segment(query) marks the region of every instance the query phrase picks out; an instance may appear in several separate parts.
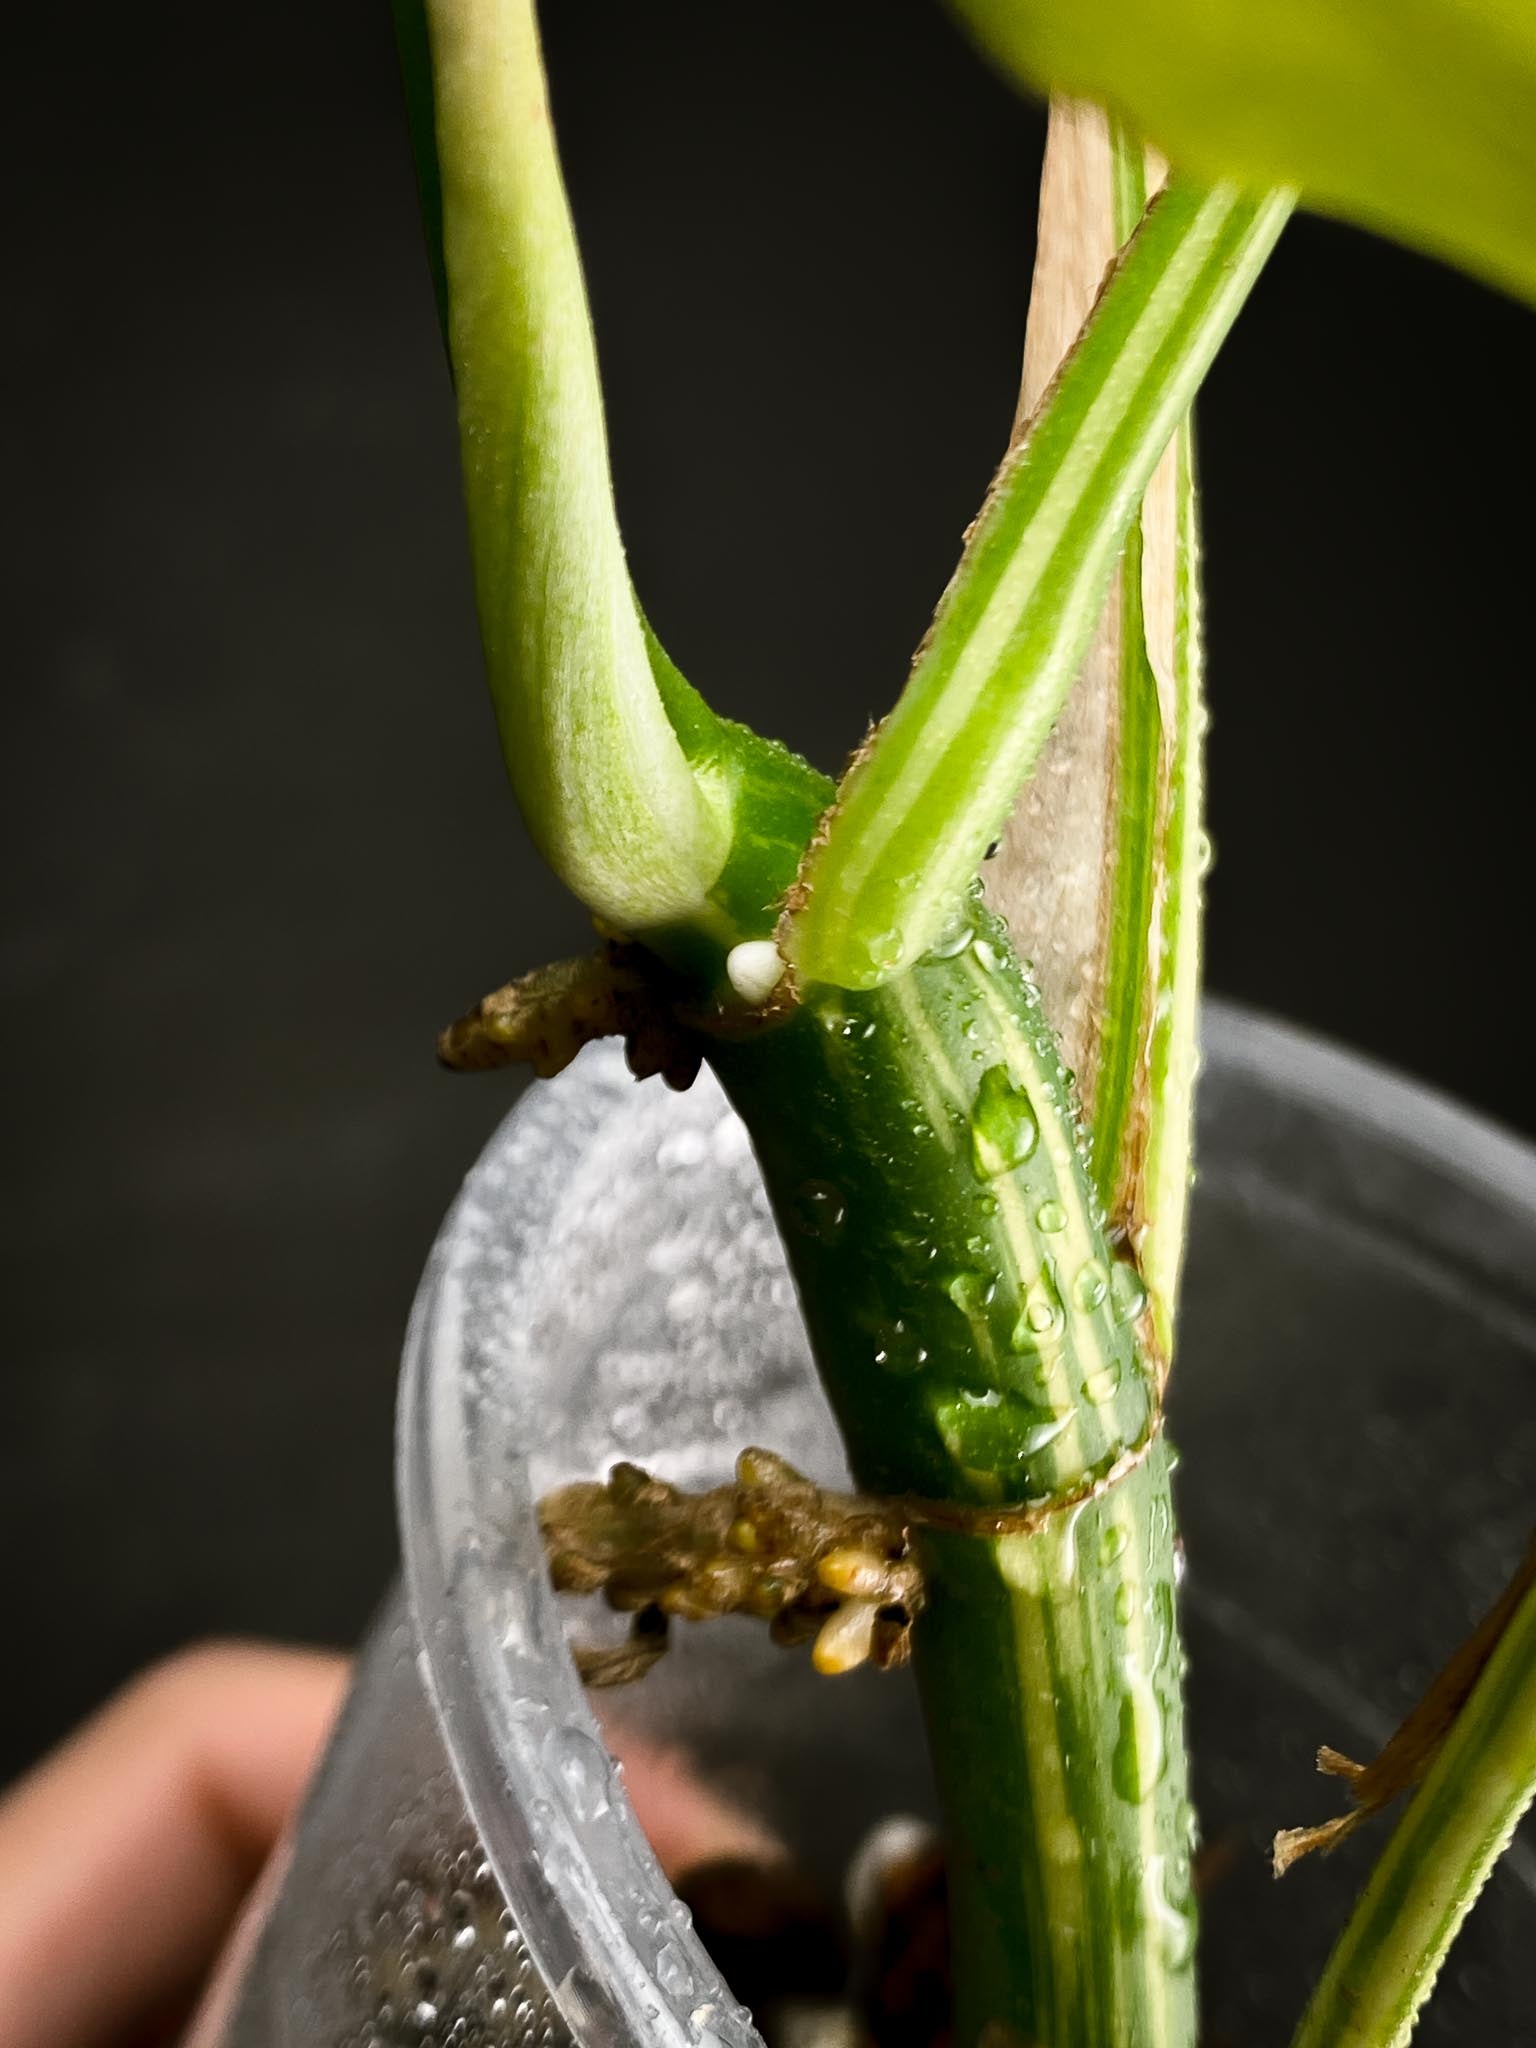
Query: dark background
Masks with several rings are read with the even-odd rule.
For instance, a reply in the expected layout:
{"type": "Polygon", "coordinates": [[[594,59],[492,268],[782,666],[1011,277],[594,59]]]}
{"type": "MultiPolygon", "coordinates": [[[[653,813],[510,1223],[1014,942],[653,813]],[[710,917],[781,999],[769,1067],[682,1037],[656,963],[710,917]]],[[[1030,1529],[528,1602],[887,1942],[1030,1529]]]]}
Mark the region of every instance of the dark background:
{"type": "MultiPolygon", "coordinates": [[[[11,1662],[0,1696],[0,1778],[153,1653],[213,1629],[348,1641],[391,1570],[391,1389],[403,1317],[434,1224],[510,1088],[436,1073],[432,1032],[485,986],[583,941],[582,919],[532,859],[505,791],[478,671],[448,405],[381,0],[277,0],[257,10],[99,5],[31,11],[7,105],[6,467],[3,929],[4,1366],[0,1386],[0,1516],[11,1662]]],[[[986,75],[932,3],[804,0],[748,10],[686,0],[549,0],[548,31],[559,119],[596,302],[623,515],[640,589],[675,657],[722,709],[749,716],[830,767],[895,692],[1012,412],[1043,118],[986,75]]],[[[1527,488],[1536,419],[1532,316],[1421,259],[1307,219],[1289,232],[1211,379],[1202,411],[1213,703],[1210,982],[1406,1067],[1529,1133],[1536,1127],[1523,949],[1532,756],[1527,488]]]]}

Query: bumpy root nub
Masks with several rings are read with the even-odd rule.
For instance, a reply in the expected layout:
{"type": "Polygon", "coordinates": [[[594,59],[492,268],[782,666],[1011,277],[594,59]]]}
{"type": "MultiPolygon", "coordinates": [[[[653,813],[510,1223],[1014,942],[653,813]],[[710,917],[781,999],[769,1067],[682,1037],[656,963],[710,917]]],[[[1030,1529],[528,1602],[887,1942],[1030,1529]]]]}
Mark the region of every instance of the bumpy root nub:
{"type": "Polygon", "coordinates": [[[785,1647],[813,1640],[813,1662],[824,1674],[837,1675],[867,1661],[884,1670],[902,1664],[910,1655],[910,1629],[923,1600],[921,1577],[898,1506],[822,1490],[770,1451],[752,1448],[741,1453],[734,1482],[691,1495],[629,1463],[616,1464],[606,1482],[574,1482],[547,1495],[538,1509],[553,1582],[558,1591],[602,1595],[612,1609],[635,1616],[628,1642],[616,1649],[578,1652],[578,1663],[588,1684],[613,1686],[639,1677],[665,1648],[671,1619],[699,1620],[736,1612],[764,1620],[774,1641],[785,1647]]]}
{"type": "Polygon", "coordinates": [[[641,1080],[658,1073],[676,1090],[690,1087],[702,1064],[702,1043],[678,1016],[674,990],[666,985],[660,963],[639,948],[611,941],[599,954],[538,968],[488,995],[440,1034],[437,1053],[442,1064],[456,1071],[484,1071],[519,1064],[530,1065],[540,1079],[560,1073],[591,1039],[622,1036],[630,1068],[641,1080]]]}

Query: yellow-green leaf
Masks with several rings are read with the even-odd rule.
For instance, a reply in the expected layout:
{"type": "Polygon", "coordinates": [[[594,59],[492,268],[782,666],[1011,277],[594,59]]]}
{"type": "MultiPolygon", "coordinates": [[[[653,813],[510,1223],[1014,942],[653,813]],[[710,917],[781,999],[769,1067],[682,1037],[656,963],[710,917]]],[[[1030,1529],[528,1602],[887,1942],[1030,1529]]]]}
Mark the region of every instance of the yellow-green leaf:
{"type": "Polygon", "coordinates": [[[1529,300],[1536,301],[1536,5],[1530,0],[952,0],[979,40],[1005,67],[1030,84],[1091,97],[1116,107],[1186,172],[1301,187],[1307,203],[1437,253],[1529,300]]]}

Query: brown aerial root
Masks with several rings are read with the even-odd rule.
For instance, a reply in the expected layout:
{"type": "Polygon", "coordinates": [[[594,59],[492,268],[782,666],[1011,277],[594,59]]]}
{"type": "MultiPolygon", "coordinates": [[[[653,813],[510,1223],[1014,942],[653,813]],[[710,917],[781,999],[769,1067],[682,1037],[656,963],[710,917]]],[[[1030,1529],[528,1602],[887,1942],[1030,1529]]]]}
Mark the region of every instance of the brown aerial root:
{"type": "Polygon", "coordinates": [[[1525,1557],[1498,1601],[1432,1680],[1425,1695],[1374,1760],[1361,1765],[1326,1744],[1317,1751],[1317,1767],[1320,1773],[1346,1781],[1352,1810],[1318,1826],[1281,1830],[1273,1840],[1274,1875],[1280,1877],[1299,1859],[1315,1851],[1330,1852],[1374,1814],[1422,1780],[1502,1638],[1517,1608],[1536,1580],[1536,1541],[1534,1537],[1525,1557]]]}
{"type": "Polygon", "coordinates": [[[617,1464],[605,1482],[574,1482],[547,1494],[538,1510],[553,1583],[558,1591],[602,1595],[613,1610],[635,1616],[628,1641],[616,1649],[579,1651],[578,1666],[589,1685],[620,1685],[641,1676],[665,1649],[671,1619],[700,1620],[737,1612],[765,1621],[774,1642],[787,1647],[814,1639],[813,1662],[830,1676],[867,1662],[886,1670],[907,1661],[912,1621],[922,1605],[922,1583],[900,1506],[823,1490],[768,1450],[747,1449],[739,1456],[735,1480],[691,1495],[629,1463],[617,1464]]]}
{"type": "Polygon", "coordinates": [[[1060,1517],[1102,1497],[1142,1463],[1161,1434],[1161,1414],[1155,1411],[1141,1438],[1080,1486],[1048,1499],[992,1506],[924,1500],[914,1496],[878,1499],[824,1490],[767,1449],[751,1448],[740,1453],[735,1481],[692,1495],[626,1461],[613,1467],[606,1481],[574,1481],[544,1496],[538,1511],[552,1581],[557,1591],[602,1596],[613,1610],[635,1616],[628,1639],[616,1648],[576,1650],[583,1681],[594,1686],[620,1686],[642,1677],[667,1648],[671,1619],[703,1620],[738,1612],[766,1621],[774,1642],[789,1647],[814,1638],[813,1661],[822,1674],[839,1675],[867,1662],[887,1670],[909,1660],[911,1628],[925,1601],[923,1580],[911,1533],[927,1527],[983,1538],[1037,1534],[1060,1517]]]}
{"type": "Polygon", "coordinates": [[[659,963],[639,948],[612,941],[595,955],[540,967],[488,995],[440,1034],[437,1049],[441,1064],[456,1071],[484,1071],[519,1064],[529,1064],[537,1076],[548,1079],[562,1071],[591,1039],[614,1036],[624,1038],[628,1063],[638,1079],[660,1074],[676,1090],[690,1087],[702,1063],[703,1043],[679,1014],[659,963]]]}

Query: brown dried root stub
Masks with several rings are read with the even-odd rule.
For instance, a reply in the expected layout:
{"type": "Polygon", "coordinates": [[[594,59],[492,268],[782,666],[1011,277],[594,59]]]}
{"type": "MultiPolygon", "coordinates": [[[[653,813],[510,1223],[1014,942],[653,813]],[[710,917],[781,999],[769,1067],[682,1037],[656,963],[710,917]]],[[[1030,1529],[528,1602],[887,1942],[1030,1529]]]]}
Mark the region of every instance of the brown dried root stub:
{"type": "Polygon", "coordinates": [[[517,1064],[529,1064],[540,1078],[551,1078],[569,1065],[587,1042],[602,1037],[623,1036],[629,1065],[638,1079],[660,1074],[673,1089],[687,1089],[696,1077],[702,1060],[702,1043],[677,1014],[672,991],[658,962],[639,948],[611,941],[599,954],[540,967],[488,995],[438,1036],[438,1055],[442,1065],[457,1071],[485,1071],[517,1064]]]}
{"type": "Polygon", "coordinates": [[[1316,1758],[1319,1773],[1345,1781],[1353,1809],[1318,1826],[1283,1830],[1275,1835],[1272,1850],[1274,1874],[1280,1878],[1295,1862],[1315,1851],[1329,1853],[1371,1816],[1422,1780],[1527,1592],[1536,1581],[1536,1542],[1534,1538],[1526,1556],[1494,1607],[1436,1675],[1427,1692],[1375,1759],[1363,1765],[1324,1744],[1316,1758]]]}
{"type": "Polygon", "coordinates": [[[588,1684],[611,1685],[636,1679],[662,1653],[670,1621],[746,1613],[767,1623],[773,1640],[786,1647],[813,1640],[813,1662],[830,1676],[869,1662],[884,1670],[907,1661],[912,1623],[922,1604],[922,1581],[899,1506],[823,1490],[768,1450],[744,1450],[733,1482],[692,1495],[628,1463],[616,1464],[606,1482],[575,1482],[550,1493],[540,1504],[540,1523],[556,1590],[602,1596],[613,1610],[636,1616],[629,1641],[618,1650],[581,1652],[577,1661],[588,1684]]]}

